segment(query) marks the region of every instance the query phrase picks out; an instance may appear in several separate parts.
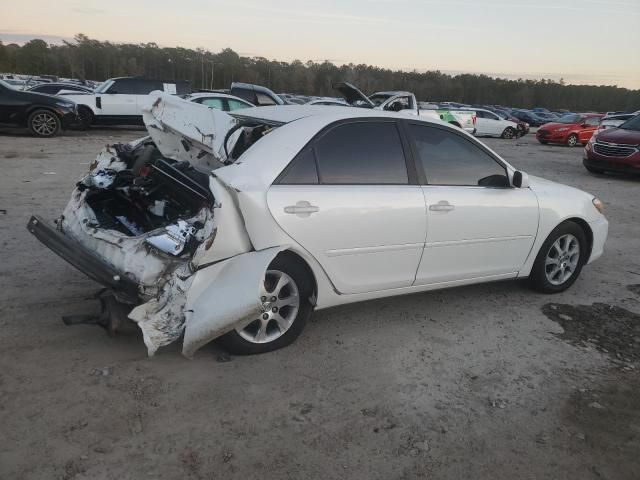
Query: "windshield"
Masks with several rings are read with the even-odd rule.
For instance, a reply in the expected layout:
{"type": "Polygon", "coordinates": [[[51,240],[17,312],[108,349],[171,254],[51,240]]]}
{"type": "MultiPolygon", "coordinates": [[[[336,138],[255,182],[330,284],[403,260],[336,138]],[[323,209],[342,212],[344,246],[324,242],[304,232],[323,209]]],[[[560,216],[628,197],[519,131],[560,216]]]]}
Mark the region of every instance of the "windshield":
{"type": "Polygon", "coordinates": [[[105,93],[108,89],[114,82],[113,80],[107,80],[103,82],[93,91],[96,93],[105,93]]]}
{"type": "Polygon", "coordinates": [[[618,128],[629,130],[640,131],[640,115],[638,115],[627,121],[619,126],[618,128]]]}
{"type": "Polygon", "coordinates": [[[369,97],[369,99],[375,106],[379,106],[392,96],[393,95],[378,94],[374,94],[369,97]]]}
{"type": "Polygon", "coordinates": [[[575,114],[568,114],[556,119],[555,118],[555,123],[571,124],[578,123],[583,119],[583,117],[579,115],[575,114]]]}

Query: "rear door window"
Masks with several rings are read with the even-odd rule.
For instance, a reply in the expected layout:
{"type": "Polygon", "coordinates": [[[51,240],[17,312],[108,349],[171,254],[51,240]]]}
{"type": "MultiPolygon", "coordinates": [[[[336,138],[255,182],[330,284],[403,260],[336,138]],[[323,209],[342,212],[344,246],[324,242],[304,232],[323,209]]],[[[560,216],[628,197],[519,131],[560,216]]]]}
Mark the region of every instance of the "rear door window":
{"type": "Polygon", "coordinates": [[[224,104],[223,99],[219,98],[203,98],[200,103],[211,108],[217,109],[220,110],[224,110],[224,104]]]}
{"type": "Polygon", "coordinates": [[[254,105],[249,105],[243,102],[241,102],[237,100],[232,99],[228,99],[227,102],[228,103],[229,111],[232,111],[245,108],[249,108],[253,106],[254,105]]]}
{"type": "Polygon", "coordinates": [[[399,132],[395,122],[356,122],[338,125],[334,127],[318,139],[315,146],[318,166],[319,182],[323,184],[408,184],[408,175],[404,152],[399,132]]]}

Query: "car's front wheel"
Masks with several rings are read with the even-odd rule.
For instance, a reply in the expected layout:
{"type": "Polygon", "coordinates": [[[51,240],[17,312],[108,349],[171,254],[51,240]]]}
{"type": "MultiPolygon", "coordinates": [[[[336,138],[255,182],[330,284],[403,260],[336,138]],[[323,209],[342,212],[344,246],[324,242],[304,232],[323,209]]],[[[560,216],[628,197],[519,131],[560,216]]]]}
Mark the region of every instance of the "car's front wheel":
{"type": "Polygon", "coordinates": [[[77,122],[79,130],[85,130],[89,129],[93,122],[94,118],[92,111],[86,107],[78,107],[78,115],[77,122]]]}
{"type": "Polygon", "coordinates": [[[516,131],[511,127],[506,127],[501,136],[505,139],[511,139],[515,137],[516,131]]]}
{"type": "Polygon", "coordinates": [[[220,346],[231,353],[239,355],[257,354],[272,351],[286,346],[293,342],[301,333],[312,311],[312,306],[309,300],[313,291],[313,283],[307,271],[300,262],[287,255],[279,255],[269,266],[259,293],[262,306],[260,315],[246,325],[222,336],[217,341],[220,346]]]}
{"type": "Polygon", "coordinates": [[[578,143],[578,136],[575,134],[570,134],[567,139],[567,145],[570,147],[575,147],[578,143]]]}
{"type": "Polygon", "coordinates": [[[43,109],[38,109],[29,115],[27,125],[31,133],[40,137],[52,137],[59,133],[62,127],[59,117],[51,111],[43,109]]]}
{"type": "Polygon", "coordinates": [[[569,288],[577,279],[585,262],[588,258],[587,241],[585,233],[581,227],[572,221],[567,221],[555,228],[544,242],[535,260],[529,279],[532,287],[537,290],[544,293],[559,293],[569,288]]]}

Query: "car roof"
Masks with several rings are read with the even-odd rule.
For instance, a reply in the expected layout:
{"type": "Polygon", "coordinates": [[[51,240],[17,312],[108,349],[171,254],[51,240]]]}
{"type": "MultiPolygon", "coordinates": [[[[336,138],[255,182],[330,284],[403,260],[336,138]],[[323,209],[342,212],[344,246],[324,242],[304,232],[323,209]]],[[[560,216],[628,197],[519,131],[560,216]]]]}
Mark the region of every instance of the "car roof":
{"type": "Polygon", "coordinates": [[[237,118],[250,118],[276,124],[286,124],[303,118],[312,117],[321,117],[328,123],[345,119],[358,118],[369,118],[373,117],[409,119],[422,121],[435,124],[445,124],[445,122],[438,121],[427,118],[404,113],[384,111],[375,109],[333,105],[329,106],[319,105],[293,105],[271,106],[256,107],[244,109],[231,115],[237,118]]]}
{"type": "Polygon", "coordinates": [[[371,95],[371,96],[378,95],[392,96],[401,95],[414,95],[410,92],[406,91],[379,91],[381,92],[376,92],[371,95]]]}
{"type": "Polygon", "coordinates": [[[241,101],[243,103],[250,104],[250,102],[236,96],[224,93],[212,92],[198,92],[194,93],[188,94],[188,99],[201,98],[212,98],[210,97],[223,98],[232,99],[241,101]]]}

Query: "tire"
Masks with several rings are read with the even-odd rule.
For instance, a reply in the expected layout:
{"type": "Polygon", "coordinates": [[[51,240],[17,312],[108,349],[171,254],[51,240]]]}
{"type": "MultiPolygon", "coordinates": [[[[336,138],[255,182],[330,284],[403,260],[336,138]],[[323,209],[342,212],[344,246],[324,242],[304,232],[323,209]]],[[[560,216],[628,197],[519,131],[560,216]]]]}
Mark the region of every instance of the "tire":
{"type": "Polygon", "coordinates": [[[545,145],[549,144],[548,143],[548,141],[544,140],[539,140],[539,143],[545,145]]]}
{"type": "Polygon", "coordinates": [[[561,224],[554,229],[545,241],[539,251],[529,277],[529,281],[532,288],[543,293],[558,293],[566,290],[576,281],[589,254],[588,249],[588,244],[584,230],[578,224],[568,221],[561,224]],[[577,245],[577,259],[571,252],[576,250],[577,245]]]}
{"type": "Polygon", "coordinates": [[[570,134],[567,138],[566,144],[570,147],[574,147],[578,145],[579,144],[579,140],[577,135],[575,134],[570,134]]]}
{"type": "Polygon", "coordinates": [[[591,173],[594,174],[604,174],[605,171],[600,169],[595,168],[588,166],[585,165],[586,170],[591,173]]]}
{"type": "Polygon", "coordinates": [[[265,276],[265,289],[263,297],[267,313],[261,315],[270,315],[269,319],[258,318],[244,327],[231,331],[217,339],[216,343],[230,353],[237,355],[247,355],[265,353],[282,348],[290,344],[299,336],[312,312],[313,308],[309,300],[313,292],[313,281],[304,265],[293,257],[286,254],[279,254],[269,266],[265,276]],[[280,299],[286,301],[295,297],[293,289],[297,290],[298,306],[295,312],[295,305],[282,305],[280,310],[274,313],[269,294],[274,293],[273,288],[282,278],[286,283],[276,296],[280,299]],[[278,313],[283,320],[287,327],[281,329],[281,323],[277,321],[278,313]],[[271,340],[267,338],[273,336],[271,340]]]}
{"type": "Polygon", "coordinates": [[[80,106],[78,109],[78,119],[77,123],[78,129],[83,130],[88,130],[92,124],[94,119],[93,113],[90,109],[86,107],[80,106]]]}
{"type": "Polygon", "coordinates": [[[47,138],[57,135],[61,131],[62,126],[60,118],[52,111],[44,109],[37,109],[30,114],[27,121],[27,126],[30,132],[35,136],[47,138]]]}
{"type": "Polygon", "coordinates": [[[501,138],[506,139],[513,139],[516,135],[516,131],[511,127],[506,127],[501,136],[501,138]]]}

